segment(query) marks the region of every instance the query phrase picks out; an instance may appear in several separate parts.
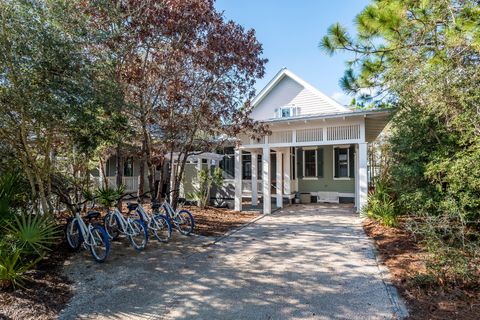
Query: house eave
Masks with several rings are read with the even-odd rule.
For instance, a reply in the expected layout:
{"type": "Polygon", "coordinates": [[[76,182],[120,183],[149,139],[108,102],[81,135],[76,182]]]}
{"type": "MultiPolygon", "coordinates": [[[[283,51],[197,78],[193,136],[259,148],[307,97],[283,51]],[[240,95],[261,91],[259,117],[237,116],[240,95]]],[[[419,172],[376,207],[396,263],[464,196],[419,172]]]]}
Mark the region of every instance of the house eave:
{"type": "Polygon", "coordinates": [[[340,112],[325,114],[312,114],[301,116],[285,118],[273,118],[260,121],[263,123],[269,124],[284,123],[304,122],[306,121],[321,120],[334,119],[356,117],[362,116],[367,117],[383,117],[388,118],[394,110],[391,109],[373,109],[369,110],[362,110],[346,112],[340,112]]]}

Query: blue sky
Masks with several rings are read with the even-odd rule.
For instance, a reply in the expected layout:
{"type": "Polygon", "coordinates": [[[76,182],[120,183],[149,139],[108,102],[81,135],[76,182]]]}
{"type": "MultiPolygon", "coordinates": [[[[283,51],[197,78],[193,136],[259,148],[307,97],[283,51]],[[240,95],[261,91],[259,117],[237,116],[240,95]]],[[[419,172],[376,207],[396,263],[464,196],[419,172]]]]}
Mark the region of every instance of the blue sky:
{"type": "Polygon", "coordinates": [[[350,57],[346,54],[337,54],[332,57],[328,56],[318,49],[318,44],[330,25],[337,22],[354,31],[353,21],[355,17],[370,1],[365,0],[236,0],[217,0],[215,7],[220,11],[224,11],[225,17],[235,21],[248,29],[252,28],[256,30],[258,40],[263,44],[264,56],[269,59],[266,69],[266,76],[257,82],[256,89],[260,91],[282,67],[286,67],[326,94],[343,103],[349,103],[351,98],[346,97],[338,85],[339,80],[345,69],[345,61],[350,57]]]}

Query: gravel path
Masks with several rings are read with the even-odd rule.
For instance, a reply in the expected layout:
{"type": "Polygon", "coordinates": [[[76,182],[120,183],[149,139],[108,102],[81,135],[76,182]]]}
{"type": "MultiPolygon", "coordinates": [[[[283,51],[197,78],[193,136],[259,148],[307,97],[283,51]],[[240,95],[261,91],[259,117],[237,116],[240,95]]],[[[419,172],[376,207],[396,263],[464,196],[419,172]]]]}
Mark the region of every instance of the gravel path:
{"type": "Polygon", "coordinates": [[[209,238],[198,236],[184,237],[175,232],[173,241],[165,245],[152,241],[146,251],[139,253],[132,250],[127,243],[114,243],[108,262],[104,264],[94,264],[85,252],[79,253],[66,262],[65,272],[74,282],[74,298],[60,316],[61,319],[308,319],[393,319],[397,317],[395,313],[396,293],[385,285],[381,270],[377,264],[371,242],[364,234],[360,220],[348,207],[327,205],[295,205],[261,219],[215,244],[209,238]]]}

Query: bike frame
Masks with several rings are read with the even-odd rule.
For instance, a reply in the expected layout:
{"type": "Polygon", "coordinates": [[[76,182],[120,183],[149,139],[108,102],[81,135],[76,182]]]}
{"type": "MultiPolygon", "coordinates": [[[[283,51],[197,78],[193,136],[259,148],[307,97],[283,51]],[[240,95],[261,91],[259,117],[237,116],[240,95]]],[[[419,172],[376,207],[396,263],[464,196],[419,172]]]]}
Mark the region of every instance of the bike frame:
{"type": "Polygon", "coordinates": [[[79,212],[77,211],[76,210],[75,217],[72,222],[72,227],[77,221],[80,230],[81,236],[83,241],[82,241],[84,245],[92,246],[96,245],[95,240],[93,236],[91,238],[93,242],[91,243],[88,242],[89,236],[92,236],[91,231],[93,227],[92,226],[90,222],[88,226],[85,222],[81,217],[79,212]]]}
{"type": "Polygon", "coordinates": [[[113,212],[112,212],[114,217],[117,217],[120,224],[121,232],[128,235],[133,235],[135,234],[134,229],[131,225],[131,221],[130,217],[125,218],[121,213],[118,208],[115,208],[113,212]],[[128,228],[129,225],[133,233],[129,233],[128,228]]]}

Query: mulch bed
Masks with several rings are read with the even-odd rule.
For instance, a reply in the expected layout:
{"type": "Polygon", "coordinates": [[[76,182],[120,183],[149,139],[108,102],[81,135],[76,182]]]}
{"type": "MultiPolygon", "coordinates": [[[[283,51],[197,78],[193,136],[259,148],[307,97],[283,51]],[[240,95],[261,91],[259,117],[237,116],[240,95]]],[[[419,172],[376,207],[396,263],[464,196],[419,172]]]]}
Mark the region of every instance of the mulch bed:
{"type": "Polygon", "coordinates": [[[216,237],[224,235],[228,231],[239,227],[249,222],[260,215],[258,212],[240,212],[231,210],[224,208],[220,208],[208,207],[202,210],[197,207],[189,206],[184,206],[184,208],[190,211],[194,217],[195,221],[195,233],[206,236],[212,236],[216,237]]]}
{"type": "Polygon", "coordinates": [[[59,313],[72,296],[72,292],[70,282],[66,277],[62,275],[62,269],[63,263],[70,253],[65,243],[61,243],[44,259],[36,265],[34,269],[29,271],[28,276],[32,279],[24,284],[26,288],[20,288],[14,291],[0,291],[0,319],[33,319],[37,320],[52,319],[56,319],[59,313]]]}
{"type": "Polygon", "coordinates": [[[443,287],[424,280],[426,275],[425,258],[426,253],[421,249],[410,234],[404,230],[385,227],[367,218],[364,223],[364,229],[369,237],[374,238],[383,261],[390,271],[393,284],[398,288],[400,293],[406,301],[410,314],[409,319],[480,319],[480,285],[467,288],[443,287]]]}

